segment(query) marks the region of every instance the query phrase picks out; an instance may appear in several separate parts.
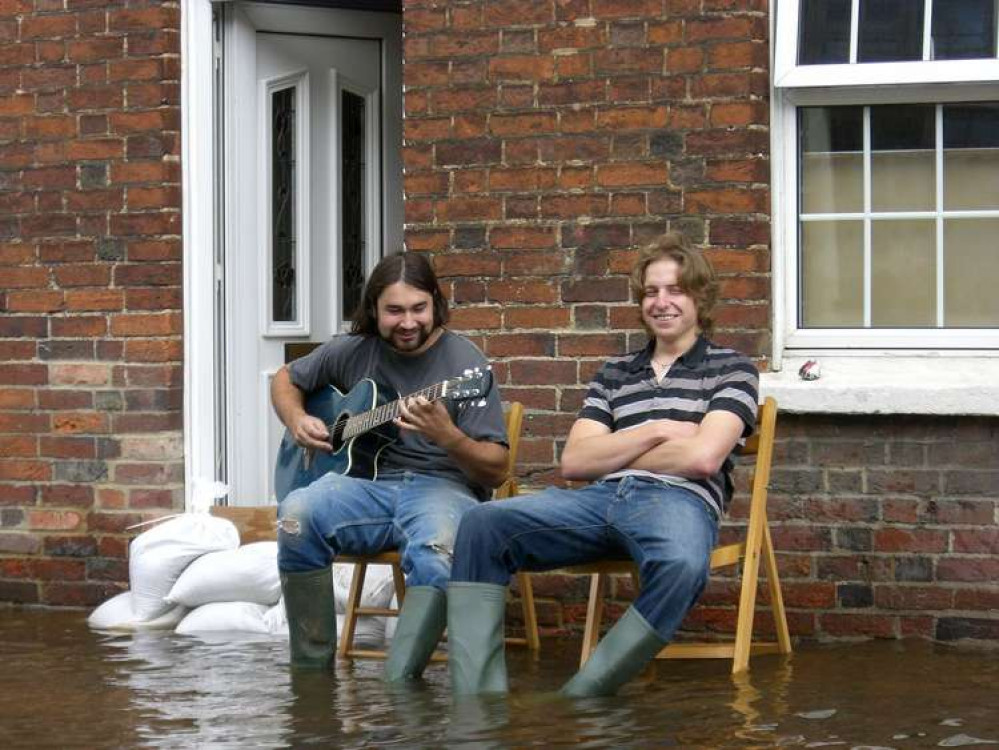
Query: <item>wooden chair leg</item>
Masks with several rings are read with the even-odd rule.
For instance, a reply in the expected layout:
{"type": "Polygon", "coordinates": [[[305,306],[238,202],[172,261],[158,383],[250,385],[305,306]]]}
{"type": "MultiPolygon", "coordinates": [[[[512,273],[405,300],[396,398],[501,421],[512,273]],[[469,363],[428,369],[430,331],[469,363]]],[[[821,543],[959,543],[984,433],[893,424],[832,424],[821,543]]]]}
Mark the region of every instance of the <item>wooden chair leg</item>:
{"type": "Polygon", "coordinates": [[[779,652],[784,654],[791,653],[792,647],[784,604],[780,585],[776,559],[768,523],[764,527],[763,550],[763,558],[770,597],[779,652]]]}
{"type": "Polygon", "coordinates": [[[580,662],[581,669],[595,649],[599,640],[602,620],[606,576],[602,573],[593,573],[591,577],[591,582],[580,662]]]}
{"type": "Polygon", "coordinates": [[[762,544],[762,529],[754,534],[750,529],[742,574],[742,578],[733,655],[732,674],[738,673],[747,669],[752,645],[753,625],[758,584],[760,557],[760,548],[762,544]]]}
{"type": "Polygon", "coordinates": [[[359,607],[366,574],[367,563],[359,562],[354,564],[350,589],[348,595],[345,610],[343,633],[340,634],[340,640],[338,648],[339,657],[347,657],[353,646],[353,640],[358,616],[357,611],[359,607]]]}
{"type": "Polygon", "coordinates": [[[398,608],[401,609],[405,598],[406,590],[405,578],[401,569],[401,565],[394,562],[391,566],[398,608]]]}
{"type": "Polygon", "coordinates": [[[529,572],[519,572],[518,578],[523,610],[526,645],[536,655],[540,650],[540,643],[535,603],[533,595],[533,588],[529,572]]]}

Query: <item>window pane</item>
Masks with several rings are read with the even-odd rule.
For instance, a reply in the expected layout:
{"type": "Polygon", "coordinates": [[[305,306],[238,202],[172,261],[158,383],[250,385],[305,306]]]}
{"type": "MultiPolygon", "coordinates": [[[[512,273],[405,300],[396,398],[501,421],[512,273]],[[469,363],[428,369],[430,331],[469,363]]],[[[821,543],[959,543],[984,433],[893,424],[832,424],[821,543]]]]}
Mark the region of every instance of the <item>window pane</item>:
{"type": "Polygon", "coordinates": [[[932,327],[936,325],[936,260],[935,223],[931,220],[884,220],[872,222],[871,281],[871,322],[874,327],[932,327]]]}
{"type": "Polygon", "coordinates": [[[365,200],[365,98],[344,90],[341,97],[342,111],[342,141],[341,145],[342,163],[341,185],[342,189],[342,311],[344,319],[349,319],[360,301],[364,277],[364,262],[366,241],[365,200]]]}
{"type": "Polygon", "coordinates": [[[933,59],[966,59],[996,57],[995,39],[996,33],[996,0],[933,0],[932,30],[933,59]]]}
{"type": "Polygon", "coordinates": [[[860,0],[858,52],[858,62],[874,62],[916,60],[922,60],[924,0],[860,0]]]}
{"type": "Polygon", "coordinates": [[[799,65],[832,63],[849,63],[851,0],[802,0],[800,22],[799,51],[799,65]]]}
{"type": "Polygon", "coordinates": [[[944,221],[944,248],[945,322],[948,327],[999,327],[999,295],[996,291],[999,280],[999,244],[996,239],[999,235],[999,219],[959,219],[944,221]]]}
{"type": "Polygon", "coordinates": [[[871,206],[874,211],[905,210],[931,210],[935,207],[934,106],[930,105],[871,106],[872,180],[871,206]]]}
{"type": "Polygon", "coordinates": [[[802,327],[857,327],[863,325],[863,223],[858,221],[819,221],[802,223],[801,239],[802,327]]]}
{"type": "Polygon", "coordinates": [[[943,157],[944,187],[944,208],[950,210],[999,209],[999,103],[947,105],[943,107],[944,149],[943,157]]]}
{"type": "Polygon", "coordinates": [[[862,107],[809,107],[799,109],[799,141],[801,149],[801,212],[806,213],[860,212],[863,208],[862,107]]]}
{"type": "Polygon", "coordinates": [[[271,190],[272,214],[271,219],[272,231],[271,244],[273,276],[272,281],[272,320],[277,321],[296,321],[296,275],[295,260],[296,228],[294,224],[295,195],[294,191],[296,162],[295,155],[295,87],[273,92],[271,99],[271,163],[272,181],[271,190]]]}

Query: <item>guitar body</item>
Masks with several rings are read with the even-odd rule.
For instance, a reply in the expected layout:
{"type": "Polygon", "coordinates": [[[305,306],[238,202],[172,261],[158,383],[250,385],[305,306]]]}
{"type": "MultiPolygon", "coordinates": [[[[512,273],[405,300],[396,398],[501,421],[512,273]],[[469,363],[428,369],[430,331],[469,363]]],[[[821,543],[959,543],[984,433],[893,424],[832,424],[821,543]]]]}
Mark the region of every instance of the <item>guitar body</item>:
{"type": "MultiPolygon", "coordinates": [[[[382,450],[396,438],[396,428],[389,422],[341,443],[333,442],[334,452],[303,449],[295,441],[287,430],[279,447],[274,474],[274,490],[279,503],[292,491],[310,484],[331,471],[357,478],[372,479],[376,477],[379,457],[382,450]]],[[[391,389],[381,388],[368,378],[357,383],[346,395],[331,386],[319,389],[308,396],[304,405],[309,414],[320,419],[330,427],[396,399],[397,395],[391,389]]]]}

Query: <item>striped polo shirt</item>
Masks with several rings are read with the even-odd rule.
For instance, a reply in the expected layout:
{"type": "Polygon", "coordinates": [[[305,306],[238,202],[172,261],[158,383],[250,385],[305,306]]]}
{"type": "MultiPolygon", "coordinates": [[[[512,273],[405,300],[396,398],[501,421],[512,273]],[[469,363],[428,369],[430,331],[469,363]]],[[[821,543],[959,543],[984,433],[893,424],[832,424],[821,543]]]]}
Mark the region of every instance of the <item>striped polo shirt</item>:
{"type": "Polygon", "coordinates": [[[652,365],[653,340],[642,350],[608,360],[591,382],[579,416],[606,425],[612,432],[634,428],[650,420],[667,419],[700,423],[708,411],[731,411],[743,421],[744,429],[739,443],[716,474],[706,479],[691,479],[639,470],[623,469],[607,475],[603,479],[614,479],[629,476],[651,477],[670,485],[683,487],[692,491],[706,501],[718,519],[725,512],[732,495],[731,473],[735,454],[755,428],[759,377],[757,369],[748,358],[732,349],[721,347],[700,335],[695,344],[674,362],[665,376],[657,381],[652,365]]]}

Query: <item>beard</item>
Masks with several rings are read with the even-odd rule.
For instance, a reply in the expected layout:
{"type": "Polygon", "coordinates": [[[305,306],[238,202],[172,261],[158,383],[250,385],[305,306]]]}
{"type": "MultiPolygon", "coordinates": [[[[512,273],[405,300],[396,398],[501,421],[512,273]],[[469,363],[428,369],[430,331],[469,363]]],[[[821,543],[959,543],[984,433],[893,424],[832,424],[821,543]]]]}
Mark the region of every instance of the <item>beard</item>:
{"type": "Polygon", "coordinates": [[[428,341],[433,329],[421,326],[416,330],[411,338],[403,338],[399,333],[398,329],[393,329],[387,336],[383,334],[382,339],[393,348],[397,351],[406,353],[418,350],[428,341]]]}

